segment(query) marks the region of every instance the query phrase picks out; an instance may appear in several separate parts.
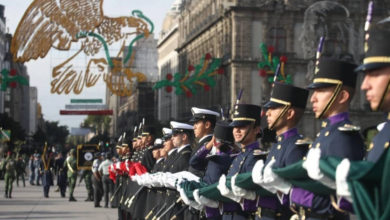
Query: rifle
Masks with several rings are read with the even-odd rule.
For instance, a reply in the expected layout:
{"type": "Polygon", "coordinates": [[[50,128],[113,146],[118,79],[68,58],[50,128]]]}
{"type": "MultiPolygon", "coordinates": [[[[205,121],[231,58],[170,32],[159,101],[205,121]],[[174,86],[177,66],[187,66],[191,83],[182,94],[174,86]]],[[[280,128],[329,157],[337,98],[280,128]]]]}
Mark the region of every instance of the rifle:
{"type": "Polygon", "coordinates": [[[122,186],[122,182],[121,182],[111,197],[110,202],[112,202],[114,198],[119,191],[119,188],[120,190],[122,186]]]}
{"type": "Polygon", "coordinates": [[[174,202],[176,203],[174,203],[170,206],[158,217],[157,216],[157,220],[159,220],[171,210],[178,204],[183,200],[180,198],[179,199],[174,202]]]}
{"type": "Polygon", "coordinates": [[[170,220],[174,220],[177,219],[177,215],[178,216],[188,208],[190,207],[186,205],[187,206],[184,206],[175,214],[170,218],[170,220]]]}
{"type": "Polygon", "coordinates": [[[145,220],[150,218],[148,217],[152,217],[150,216],[152,215],[154,210],[156,209],[158,205],[157,205],[153,207],[149,213],[145,216],[145,220]]]}
{"type": "Polygon", "coordinates": [[[156,220],[158,215],[164,210],[167,205],[165,202],[162,207],[161,205],[161,207],[156,213],[152,219],[152,220],[156,220]]]}
{"type": "Polygon", "coordinates": [[[130,208],[133,202],[136,197],[145,187],[146,186],[142,186],[141,188],[137,190],[135,194],[131,197],[128,203],[129,203],[128,206],[128,208],[130,208]]]}

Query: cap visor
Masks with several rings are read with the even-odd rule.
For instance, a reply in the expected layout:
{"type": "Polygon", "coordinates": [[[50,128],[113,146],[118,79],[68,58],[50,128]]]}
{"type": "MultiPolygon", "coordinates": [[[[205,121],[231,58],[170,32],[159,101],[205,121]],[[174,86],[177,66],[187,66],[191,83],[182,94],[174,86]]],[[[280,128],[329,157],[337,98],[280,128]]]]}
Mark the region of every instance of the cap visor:
{"type": "Polygon", "coordinates": [[[363,64],[359,66],[354,70],[355,72],[368,71],[378,69],[383,67],[390,66],[390,63],[371,63],[367,64],[363,64]]]}
{"type": "Polygon", "coordinates": [[[254,122],[250,121],[234,121],[229,124],[229,125],[233,127],[239,127],[248,125],[254,122]]]}
{"type": "Polygon", "coordinates": [[[325,88],[328,87],[336,86],[335,84],[327,83],[314,83],[310,84],[310,85],[305,88],[310,90],[311,89],[325,88]]]}
{"type": "Polygon", "coordinates": [[[267,102],[264,106],[263,104],[263,108],[267,109],[276,108],[283,106],[282,104],[271,101],[267,102]]]}

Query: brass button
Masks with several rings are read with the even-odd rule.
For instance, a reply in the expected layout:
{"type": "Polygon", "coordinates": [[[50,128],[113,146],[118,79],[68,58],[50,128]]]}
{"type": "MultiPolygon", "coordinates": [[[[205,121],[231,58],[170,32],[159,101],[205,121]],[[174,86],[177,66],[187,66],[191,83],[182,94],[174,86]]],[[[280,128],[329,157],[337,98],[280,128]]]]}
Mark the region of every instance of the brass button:
{"type": "Polygon", "coordinates": [[[277,137],[279,138],[277,139],[279,142],[283,140],[282,139],[281,137],[277,137]]]}
{"type": "Polygon", "coordinates": [[[275,156],[272,156],[272,160],[275,160],[275,156]]]}
{"type": "Polygon", "coordinates": [[[371,142],[367,150],[370,151],[373,149],[374,145],[372,142],[371,142]]]}
{"type": "Polygon", "coordinates": [[[312,148],[312,144],[310,144],[308,148],[310,148],[308,149],[312,148]]]}
{"type": "Polygon", "coordinates": [[[281,145],[278,145],[277,148],[279,151],[281,149],[281,145]]]}
{"type": "Polygon", "coordinates": [[[325,136],[328,136],[329,135],[329,131],[328,130],[325,134],[325,136]]]}
{"type": "Polygon", "coordinates": [[[386,150],[389,146],[389,142],[386,142],[384,146],[384,147],[386,150]]]}
{"type": "Polygon", "coordinates": [[[320,147],[320,143],[317,143],[316,146],[316,148],[319,148],[320,147]]]}
{"type": "Polygon", "coordinates": [[[304,162],[306,159],[305,155],[303,158],[304,162]]]}
{"type": "Polygon", "coordinates": [[[322,122],[322,125],[320,126],[325,127],[327,126],[327,122],[323,121],[325,122],[322,122]]]}

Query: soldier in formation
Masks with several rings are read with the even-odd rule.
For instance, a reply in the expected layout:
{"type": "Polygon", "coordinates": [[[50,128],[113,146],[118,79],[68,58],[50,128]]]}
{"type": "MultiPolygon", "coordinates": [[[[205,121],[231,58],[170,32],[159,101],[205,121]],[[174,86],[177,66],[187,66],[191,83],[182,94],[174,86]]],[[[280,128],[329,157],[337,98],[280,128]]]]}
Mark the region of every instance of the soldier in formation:
{"type": "Polygon", "coordinates": [[[390,192],[384,184],[388,178],[388,155],[387,150],[389,146],[390,72],[390,35],[387,22],[382,22],[367,33],[365,45],[365,58],[359,67],[344,56],[320,56],[317,60],[313,81],[305,88],[274,81],[269,101],[262,106],[237,102],[231,113],[231,121],[224,119],[224,115],[210,109],[193,107],[191,124],[171,121],[170,128],[162,128],[161,143],[156,141],[153,146],[151,140],[158,136],[142,123],[138,130],[133,136],[131,157],[116,166],[116,180],[120,181],[115,190],[119,192],[119,219],[292,219],[349,219],[353,212],[363,219],[389,219],[390,204],[387,199],[390,192]],[[372,110],[385,112],[387,118],[370,145],[367,153],[358,126],[354,125],[349,116],[349,108],[357,86],[357,74],[360,70],[365,73],[360,89],[366,91],[366,96],[372,110]],[[298,131],[297,127],[307,106],[308,98],[315,117],[321,123],[321,129],[312,142],[298,131]],[[259,139],[263,137],[265,128],[260,128],[262,116],[266,116],[267,129],[277,134],[269,149],[260,144],[259,139]]]}

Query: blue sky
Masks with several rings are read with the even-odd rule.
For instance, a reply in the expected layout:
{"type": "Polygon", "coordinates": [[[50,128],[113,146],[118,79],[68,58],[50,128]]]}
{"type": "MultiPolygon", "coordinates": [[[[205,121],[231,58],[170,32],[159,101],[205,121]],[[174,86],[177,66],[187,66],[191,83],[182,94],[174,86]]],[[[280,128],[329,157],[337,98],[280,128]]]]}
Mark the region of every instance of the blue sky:
{"type": "MultiPolygon", "coordinates": [[[[30,77],[30,86],[34,86],[38,88],[38,101],[41,103],[45,120],[55,121],[59,121],[61,125],[67,125],[69,128],[74,127],[78,127],[85,117],[83,116],[61,116],[59,113],[60,109],[64,109],[66,104],[70,104],[70,99],[75,98],[105,98],[105,85],[101,79],[99,81],[94,87],[85,89],[83,91],[80,95],[65,95],[51,94],[50,89],[51,73],[52,69],[58,62],[55,52],[49,54],[43,59],[34,60],[26,63],[30,77]]],[[[166,14],[175,0],[104,0],[103,5],[104,15],[113,17],[129,15],[130,11],[137,9],[142,11],[145,15],[151,19],[155,27],[155,38],[157,38],[160,31],[165,14],[166,14]]],[[[0,0],[0,4],[5,6],[6,25],[9,29],[9,33],[13,34],[24,12],[33,1],[31,0],[0,0]]]]}

